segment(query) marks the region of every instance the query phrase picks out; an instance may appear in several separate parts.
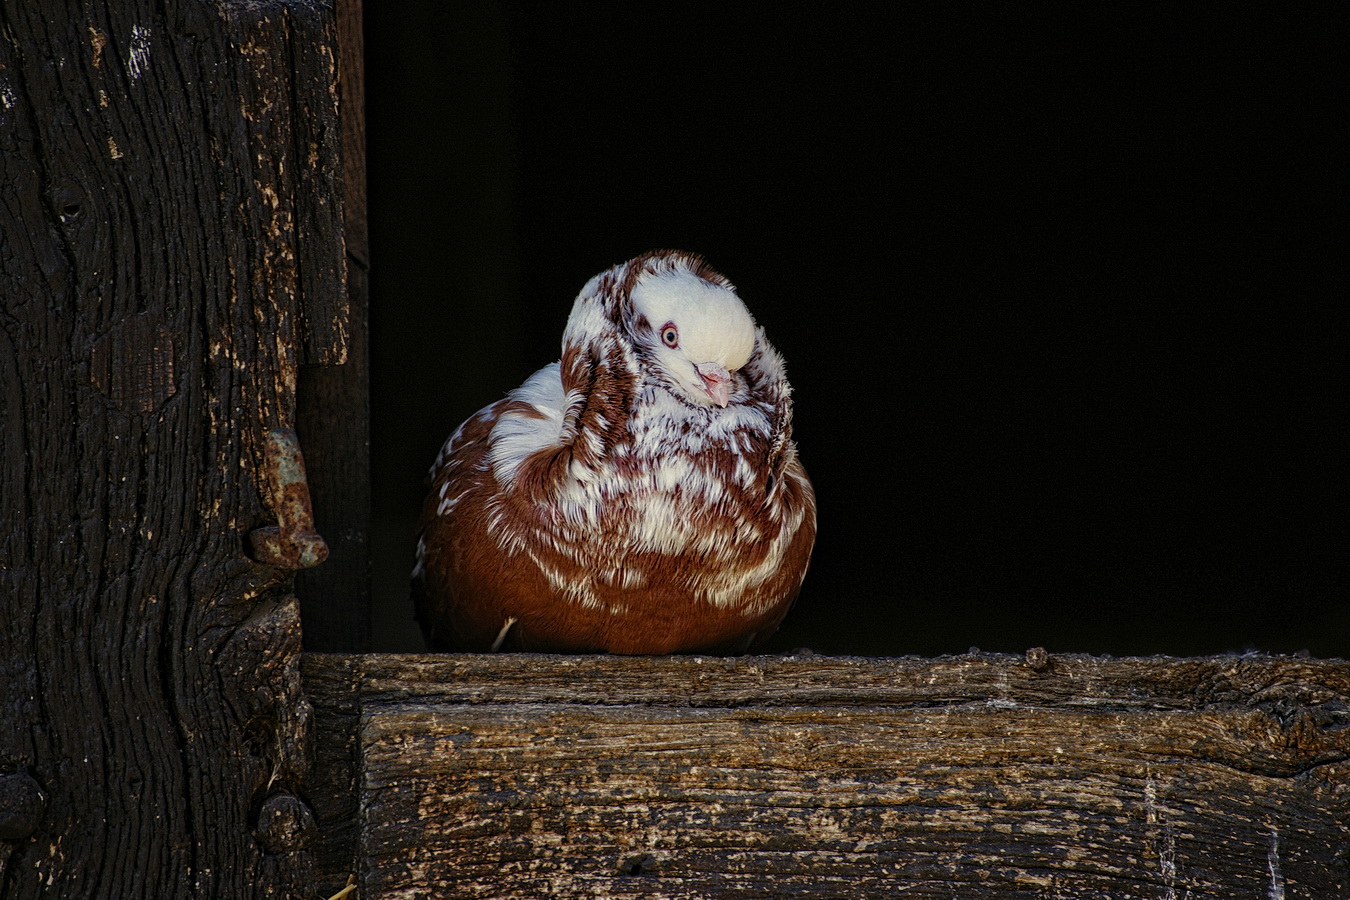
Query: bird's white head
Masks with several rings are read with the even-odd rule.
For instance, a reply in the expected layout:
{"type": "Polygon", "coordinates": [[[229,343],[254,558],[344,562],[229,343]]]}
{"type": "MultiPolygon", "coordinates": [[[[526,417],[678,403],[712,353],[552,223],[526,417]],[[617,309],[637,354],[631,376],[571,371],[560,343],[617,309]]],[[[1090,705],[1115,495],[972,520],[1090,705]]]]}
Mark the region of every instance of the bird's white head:
{"type": "MultiPolygon", "coordinates": [[[[686,402],[709,407],[727,407],[736,389],[736,373],[756,357],[760,331],[732,285],[697,255],[674,251],[654,251],[614,267],[592,278],[578,295],[563,335],[564,359],[571,347],[583,358],[595,361],[607,358],[602,348],[610,340],[626,345],[624,356],[636,377],[642,378],[641,368],[646,368],[686,402]]],[[[761,355],[775,356],[767,344],[761,355]]]]}
{"type": "Polygon", "coordinates": [[[630,293],[635,325],[634,340],[646,343],[651,354],[687,399],[699,404],[727,407],[733,386],[733,374],[747,363],[753,353],[756,336],[755,323],[742,301],[724,279],[708,280],[687,267],[677,265],[672,268],[646,272],[635,282],[630,293]]]}

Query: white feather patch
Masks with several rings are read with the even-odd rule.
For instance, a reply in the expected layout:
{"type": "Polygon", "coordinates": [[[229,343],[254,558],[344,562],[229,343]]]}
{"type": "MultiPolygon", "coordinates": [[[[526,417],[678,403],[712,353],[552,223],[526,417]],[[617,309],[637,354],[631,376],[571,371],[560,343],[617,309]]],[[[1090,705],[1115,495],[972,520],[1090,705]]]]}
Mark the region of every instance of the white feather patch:
{"type": "Polygon", "coordinates": [[[525,402],[541,415],[533,416],[510,409],[501,415],[490,434],[488,460],[496,479],[508,489],[513,485],[520,464],[534,452],[561,446],[563,418],[567,407],[567,396],[562,387],[559,363],[555,362],[537,371],[520,387],[508,394],[508,400],[525,402]]]}

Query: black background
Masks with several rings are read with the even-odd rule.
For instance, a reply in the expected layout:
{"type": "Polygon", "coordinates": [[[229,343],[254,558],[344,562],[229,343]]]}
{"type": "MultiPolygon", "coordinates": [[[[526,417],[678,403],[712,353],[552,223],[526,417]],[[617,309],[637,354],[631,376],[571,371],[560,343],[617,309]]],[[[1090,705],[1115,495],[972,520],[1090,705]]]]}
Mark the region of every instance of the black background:
{"type": "Polygon", "coordinates": [[[375,649],[419,649],[405,593],[422,478],[440,443],[459,422],[556,357],[570,301],[589,276],[650,248],[696,250],[730,278],[786,359],[795,389],[797,445],[818,490],[820,535],[808,580],[774,647],[875,655],[1046,648],[1120,654],[1193,654],[1253,650],[1349,656],[1345,338],[1335,308],[1345,304],[1345,272],[1324,280],[1344,245],[1346,146],[1337,133],[1346,96],[1322,97],[1343,73],[1333,52],[1341,23],[1247,18],[1228,6],[1182,21],[1165,10],[1046,12],[1022,4],[846,7],[823,12],[787,5],[366,4],[371,216],[375,649]]]}

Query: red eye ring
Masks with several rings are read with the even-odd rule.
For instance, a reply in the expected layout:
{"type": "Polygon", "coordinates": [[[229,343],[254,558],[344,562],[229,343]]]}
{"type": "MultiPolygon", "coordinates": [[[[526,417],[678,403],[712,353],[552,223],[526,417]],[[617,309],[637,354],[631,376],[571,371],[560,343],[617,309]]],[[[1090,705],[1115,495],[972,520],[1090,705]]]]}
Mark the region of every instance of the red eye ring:
{"type": "Polygon", "coordinates": [[[661,340],[667,347],[674,348],[678,348],[679,344],[679,335],[677,326],[672,322],[668,322],[660,329],[661,340]]]}

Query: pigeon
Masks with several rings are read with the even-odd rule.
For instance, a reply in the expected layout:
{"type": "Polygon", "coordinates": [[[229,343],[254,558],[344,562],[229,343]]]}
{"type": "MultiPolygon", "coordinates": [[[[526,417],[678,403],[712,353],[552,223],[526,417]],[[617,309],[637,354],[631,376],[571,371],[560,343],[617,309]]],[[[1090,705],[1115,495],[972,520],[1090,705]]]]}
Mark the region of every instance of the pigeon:
{"type": "Polygon", "coordinates": [[[816,535],[816,499],[792,437],[792,400],[783,362],[728,280],[696,254],[669,250],[648,252],[593,277],[578,294],[564,330],[561,358],[464,422],[446,441],[431,468],[418,536],[412,588],[418,621],[432,650],[650,654],[738,654],[757,649],[775,631],[800,592],[816,535]]]}

